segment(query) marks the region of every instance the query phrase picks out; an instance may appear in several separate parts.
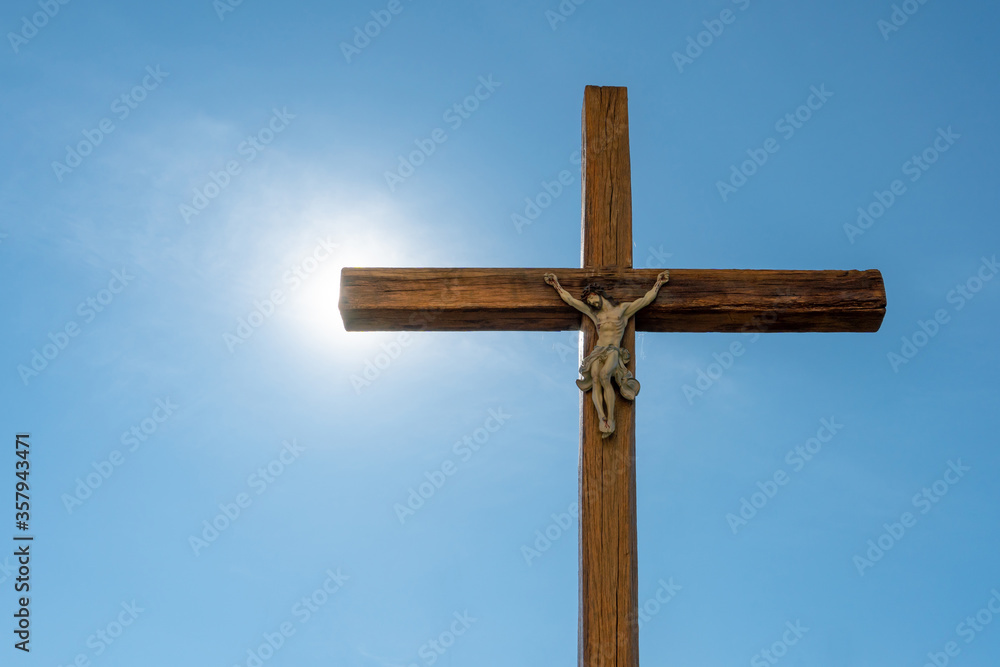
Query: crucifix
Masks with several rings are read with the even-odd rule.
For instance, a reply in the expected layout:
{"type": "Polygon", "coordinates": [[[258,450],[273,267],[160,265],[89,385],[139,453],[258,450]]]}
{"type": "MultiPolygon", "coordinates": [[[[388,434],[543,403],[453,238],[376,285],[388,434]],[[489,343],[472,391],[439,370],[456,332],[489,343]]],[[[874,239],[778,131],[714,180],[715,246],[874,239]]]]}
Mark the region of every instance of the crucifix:
{"type": "Polygon", "coordinates": [[[581,357],[584,372],[580,390],[601,391],[589,398],[581,391],[579,628],[578,659],[580,667],[638,667],[638,618],[635,468],[635,410],[633,400],[636,392],[634,348],[635,330],[655,332],[877,332],[885,314],[886,296],[880,271],[672,270],[668,271],[632,269],[631,188],[627,99],[626,88],[587,86],[584,94],[582,172],[582,267],[577,269],[400,268],[343,268],[339,307],[347,331],[433,330],[438,331],[583,331],[581,357]],[[599,336],[599,313],[608,294],[632,310],[619,312],[613,336],[599,336]],[[610,374],[625,400],[615,400],[614,386],[604,382],[610,374]],[[572,300],[594,310],[593,315],[565,298],[576,293],[572,300]],[[599,415],[597,404],[609,407],[610,414],[599,415]],[[605,351],[613,337],[619,341],[605,351]]]}

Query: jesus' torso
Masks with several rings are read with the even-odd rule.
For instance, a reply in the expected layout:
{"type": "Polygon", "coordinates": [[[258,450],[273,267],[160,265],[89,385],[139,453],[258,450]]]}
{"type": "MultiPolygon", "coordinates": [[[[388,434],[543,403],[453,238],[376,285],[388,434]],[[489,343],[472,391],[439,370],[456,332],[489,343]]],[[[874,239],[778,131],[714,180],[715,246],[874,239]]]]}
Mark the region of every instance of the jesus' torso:
{"type": "Polygon", "coordinates": [[[593,316],[598,332],[596,346],[619,346],[624,334],[627,322],[623,315],[625,304],[612,307],[606,305],[593,316]]]}

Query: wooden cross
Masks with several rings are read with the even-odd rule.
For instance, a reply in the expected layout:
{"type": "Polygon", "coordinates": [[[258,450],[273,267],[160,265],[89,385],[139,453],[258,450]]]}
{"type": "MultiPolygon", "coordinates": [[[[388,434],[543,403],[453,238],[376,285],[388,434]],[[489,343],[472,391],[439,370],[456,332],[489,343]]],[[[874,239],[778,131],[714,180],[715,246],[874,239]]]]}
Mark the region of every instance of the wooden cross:
{"type": "MultiPolygon", "coordinates": [[[[563,286],[577,297],[588,283],[602,284],[619,301],[636,300],[652,286],[660,269],[632,270],[631,187],[627,99],[625,87],[586,87],[583,114],[583,164],[582,269],[521,269],[343,268],[339,306],[347,331],[485,331],[508,330],[549,331],[583,330],[583,355],[592,350],[597,332],[582,314],[567,306],[543,279],[545,272],[556,272],[563,286]]],[[[674,332],[819,332],[878,331],[885,313],[886,297],[880,271],[671,270],[670,279],[652,304],[639,312],[627,330],[621,345],[634,353],[635,331],[674,332]]],[[[638,667],[635,457],[635,410],[633,402],[618,399],[615,411],[616,430],[610,438],[602,439],[593,402],[581,393],[579,666],[586,667],[638,667]]],[[[635,354],[628,369],[635,373],[635,354]]]]}

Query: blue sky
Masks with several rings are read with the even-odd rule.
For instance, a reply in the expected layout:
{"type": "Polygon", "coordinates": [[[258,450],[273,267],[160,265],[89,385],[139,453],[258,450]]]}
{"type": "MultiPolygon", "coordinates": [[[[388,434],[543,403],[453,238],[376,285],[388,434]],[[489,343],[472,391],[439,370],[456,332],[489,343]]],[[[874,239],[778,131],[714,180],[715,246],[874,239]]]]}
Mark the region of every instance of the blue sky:
{"type": "MultiPolygon", "coordinates": [[[[579,114],[585,84],[629,86],[636,266],[677,268],[881,269],[889,311],[877,334],[645,334],[637,342],[639,593],[645,608],[639,651],[644,665],[817,665],[994,665],[1000,655],[1000,586],[996,436],[997,210],[997,6],[984,1],[769,3],[755,1],[469,3],[182,0],[171,3],[10,1],[3,8],[0,240],[7,317],[3,349],[4,493],[14,495],[15,433],[31,433],[32,639],[30,655],[21,655],[6,632],[3,665],[337,665],[352,666],[571,664],[576,660],[578,399],[575,333],[345,334],[336,307],[340,269],[344,266],[579,266],[579,114]],[[538,196],[566,170],[567,186],[550,201],[538,196]],[[409,515],[400,508],[422,485],[427,499],[409,515]],[[724,353],[738,340],[747,351],[729,364],[724,353]],[[400,164],[423,146],[412,173],[400,164]]],[[[12,561],[0,559],[0,608],[14,613],[12,561]]]]}

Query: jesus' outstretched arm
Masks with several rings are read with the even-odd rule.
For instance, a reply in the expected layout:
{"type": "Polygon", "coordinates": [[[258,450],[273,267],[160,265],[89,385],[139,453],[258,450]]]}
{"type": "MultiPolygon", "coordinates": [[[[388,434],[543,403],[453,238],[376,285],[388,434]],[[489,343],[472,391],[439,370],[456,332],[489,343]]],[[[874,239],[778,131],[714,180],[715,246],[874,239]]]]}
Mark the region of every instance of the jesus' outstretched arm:
{"type": "Polygon", "coordinates": [[[554,288],[562,299],[566,303],[589,317],[593,320],[594,316],[591,308],[581,301],[575,298],[560,285],[556,276],[554,273],[545,273],[544,278],[545,282],[554,288]]]}
{"type": "Polygon", "coordinates": [[[646,293],[643,297],[626,305],[623,312],[623,316],[626,320],[634,315],[643,308],[649,305],[656,297],[661,286],[669,281],[669,271],[665,270],[658,275],[657,280],[651,290],[646,293]]]}

